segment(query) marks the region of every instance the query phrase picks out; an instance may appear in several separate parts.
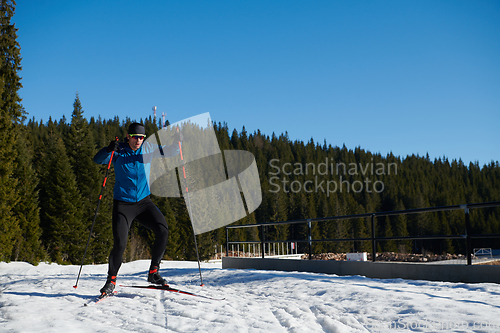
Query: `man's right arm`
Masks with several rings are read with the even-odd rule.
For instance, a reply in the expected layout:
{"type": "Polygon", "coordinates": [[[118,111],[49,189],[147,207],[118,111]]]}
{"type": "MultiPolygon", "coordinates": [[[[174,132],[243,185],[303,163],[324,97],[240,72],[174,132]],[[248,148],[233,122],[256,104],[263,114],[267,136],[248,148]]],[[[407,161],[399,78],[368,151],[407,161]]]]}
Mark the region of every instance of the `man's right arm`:
{"type": "Polygon", "coordinates": [[[109,163],[109,159],[113,151],[117,152],[120,148],[120,145],[117,137],[116,140],[111,141],[109,145],[105,147],[98,151],[98,152],[94,157],[94,162],[100,164],[105,164],[109,163]]]}
{"type": "Polygon", "coordinates": [[[109,163],[109,160],[111,156],[111,152],[107,152],[107,147],[104,147],[97,152],[93,159],[95,163],[100,164],[105,164],[109,163]]]}

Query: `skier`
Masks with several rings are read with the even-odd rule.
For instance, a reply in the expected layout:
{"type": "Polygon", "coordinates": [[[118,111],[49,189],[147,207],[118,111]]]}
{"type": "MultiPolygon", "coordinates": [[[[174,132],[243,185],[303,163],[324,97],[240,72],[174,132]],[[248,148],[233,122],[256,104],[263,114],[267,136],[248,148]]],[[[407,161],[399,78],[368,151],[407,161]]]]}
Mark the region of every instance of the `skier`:
{"type": "Polygon", "coordinates": [[[122,257],[126,247],[129,230],[134,219],[155,233],[155,240],[153,245],[151,263],[148,276],[148,282],[161,285],[167,285],[166,280],[162,278],[159,272],[159,268],[168,240],[168,226],[163,215],[150,198],[150,191],[148,182],[150,166],[153,157],[161,157],[160,148],[166,158],[179,154],[179,142],[183,140],[180,132],[175,132],[173,145],[167,146],[159,146],[144,142],[146,135],[144,126],[139,123],[133,123],[129,126],[126,142],[111,141],[109,145],[101,149],[94,157],[94,162],[101,164],[107,164],[114,150],[113,160],[115,176],[114,196],[112,218],[112,227],[114,242],[109,258],[108,276],[105,285],[100,289],[101,294],[111,294],[115,288],[117,275],[122,262],[122,257]]]}

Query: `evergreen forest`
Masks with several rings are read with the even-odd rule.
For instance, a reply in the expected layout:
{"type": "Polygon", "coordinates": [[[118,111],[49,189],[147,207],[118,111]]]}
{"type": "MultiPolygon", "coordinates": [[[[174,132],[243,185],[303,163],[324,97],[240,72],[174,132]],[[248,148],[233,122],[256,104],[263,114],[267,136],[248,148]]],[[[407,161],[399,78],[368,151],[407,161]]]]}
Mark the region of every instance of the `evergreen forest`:
{"type": "MultiPolygon", "coordinates": [[[[20,77],[21,57],[15,26],[10,21],[14,12],[15,2],[1,0],[0,75],[0,143],[0,261],[25,261],[35,264],[44,261],[79,265],[82,259],[107,166],[93,163],[93,156],[116,136],[123,141],[129,124],[136,121],[144,123],[148,137],[165,126],[151,116],[143,119],[121,119],[85,118],[83,102],[77,92],[73,104],[67,106],[72,118],[37,120],[24,109],[18,92],[22,86],[20,77]]],[[[432,160],[427,156],[412,155],[404,157],[372,153],[359,147],[353,149],[325,142],[292,140],[287,133],[278,135],[232,129],[224,122],[214,122],[213,125],[221,150],[247,150],[255,156],[262,189],[262,203],[254,212],[233,224],[248,224],[338,216],[364,213],[498,201],[500,197],[500,165],[498,161],[481,166],[477,163],[464,164],[461,160],[449,160],[445,157],[432,160]]],[[[464,212],[455,211],[391,216],[376,220],[376,235],[383,237],[429,235],[461,235],[465,233],[464,212]]],[[[164,259],[181,260],[196,260],[193,232],[183,198],[151,197],[169,223],[170,234],[164,259]]],[[[85,263],[106,263],[113,243],[111,220],[114,173],[111,167],[93,231],[85,263]]],[[[370,219],[352,219],[312,223],[312,239],[369,238],[371,233],[370,219]]],[[[378,251],[414,253],[465,253],[465,242],[461,240],[392,241],[378,242],[378,251]]],[[[149,258],[154,235],[135,222],[130,232],[128,245],[124,257],[126,261],[149,258]]],[[[471,227],[473,233],[500,234],[500,208],[471,209],[471,227]]],[[[222,228],[196,236],[201,259],[206,259],[226,244],[226,229],[222,228]]],[[[304,240],[308,237],[305,223],[265,227],[268,240],[304,240]]],[[[314,253],[335,252],[371,251],[371,243],[362,241],[314,242],[314,253]]],[[[230,229],[231,241],[259,241],[261,235],[257,228],[230,229]]],[[[500,248],[500,242],[492,237],[474,241],[473,247],[500,248]]]]}

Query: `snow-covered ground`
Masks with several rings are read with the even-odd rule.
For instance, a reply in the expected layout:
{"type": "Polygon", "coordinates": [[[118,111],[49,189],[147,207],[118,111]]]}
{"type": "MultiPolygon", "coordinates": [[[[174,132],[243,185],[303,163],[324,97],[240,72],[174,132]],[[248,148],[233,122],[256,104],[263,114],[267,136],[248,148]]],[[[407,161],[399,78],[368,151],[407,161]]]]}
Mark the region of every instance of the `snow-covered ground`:
{"type": "MultiPolygon", "coordinates": [[[[78,288],[73,288],[79,267],[43,264],[33,266],[26,263],[0,263],[0,332],[236,332],[441,332],[500,332],[500,284],[470,284],[420,281],[371,279],[359,276],[344,277],[311,273],[244,270],[223,270],[220,263],[201,263],[205,287],[200,287],[197,262],[162,262],[161,272],[174,287],[214,297],[225,297],[224,301],[215,301],[163,291],[117,287],[117,295],[91,307],[84,307],[83,304],[93,298],[104,283],[107,265],[84,266],[78,288]]],[[[146,272],[149,266],[148,260],[123,264],[117,284],[146,284],[146,272]]]]}

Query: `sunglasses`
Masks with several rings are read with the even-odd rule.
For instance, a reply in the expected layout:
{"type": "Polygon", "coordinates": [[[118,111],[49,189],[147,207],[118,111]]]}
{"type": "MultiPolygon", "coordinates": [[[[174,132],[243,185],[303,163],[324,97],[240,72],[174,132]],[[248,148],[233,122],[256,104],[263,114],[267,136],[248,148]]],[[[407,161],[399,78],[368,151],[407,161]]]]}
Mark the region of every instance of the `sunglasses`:
{"type": "Polygon", "coordinates": [[[137,134],[130,134],[132,135],[128,135],[132,138],[133,138],[137,140],[141,140],[145,138],[145,135],[139,134],[135,135],[137,134]]]}

